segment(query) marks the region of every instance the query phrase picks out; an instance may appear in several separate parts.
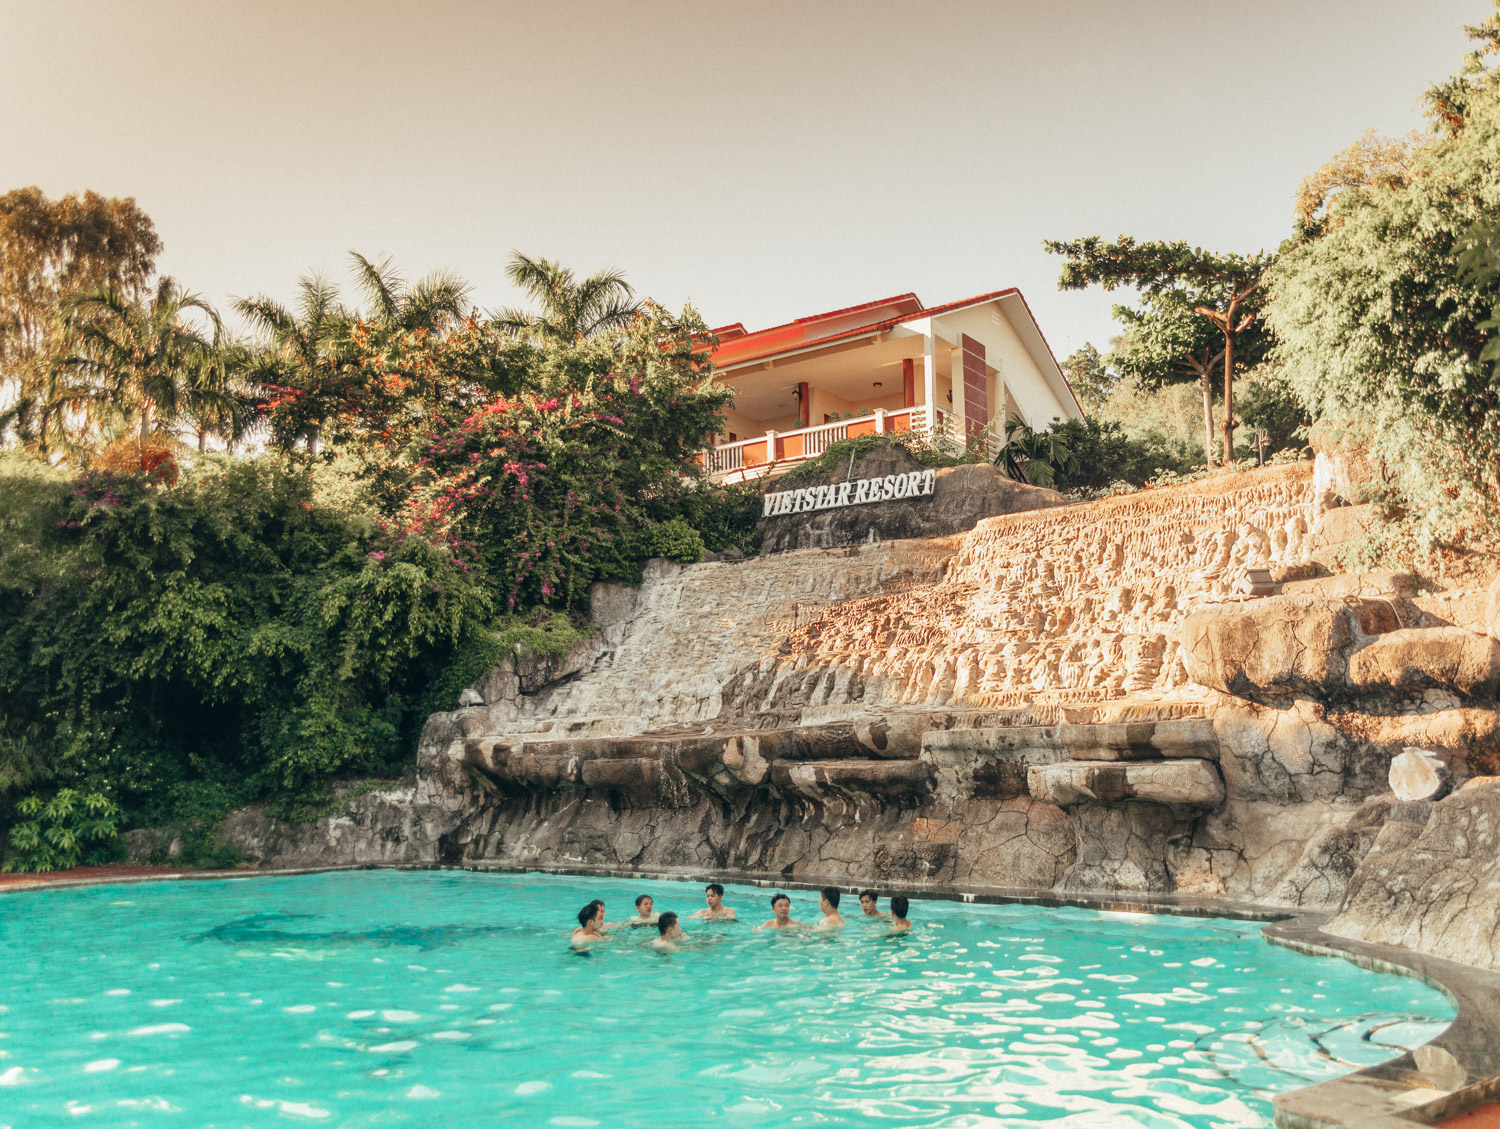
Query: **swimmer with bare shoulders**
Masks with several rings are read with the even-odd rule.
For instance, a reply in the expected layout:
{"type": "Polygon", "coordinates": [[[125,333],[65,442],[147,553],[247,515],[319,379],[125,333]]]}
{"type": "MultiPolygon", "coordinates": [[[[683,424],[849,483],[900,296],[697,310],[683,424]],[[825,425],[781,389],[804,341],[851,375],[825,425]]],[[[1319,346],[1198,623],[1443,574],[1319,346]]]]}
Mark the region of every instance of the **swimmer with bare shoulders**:
{"type": "Polygon", "coordinates": [[[802,927],[803,923],[793,920],[790,916],[790,909],[791,905],[789,897],[783,893],[778,893],[772,897],[771,901],[774,917],[757,928],[764,929],[785,929],[802,927]]]}
{"type": "Polygon", "coordinates": [[[575,946],[587,945],[593,942],[608,939],[605,931],[608,927],[605,922],[605,903],[596,899],[583,907],[578,914],[579,927],[572,932],[571,943],[575,946]]]}
{"type": "Polygon", "coordinates": [[[681,929],[678,916],[675,912],[668,911],[660,915],[656,923],[659,930],[659,937],[651,942],[652,947],[660,951],[677,951],[678,947],[675,942],[686,940],[688,935],[681,929]]]}
{"type": "Polygon", "coordinates": [[[658,916],[654,911],[654,900],[650,895],[642,894],[637,897],[635,901],[636,914],[632,917],[627,919],[624,924],[632,926],[651,925],[658,923],[658,916]]]}
{"type": "Polygon", "coordinates": [[[905,896],[897,895],[890,898],[891,915],[891,935],[908,932],[912,929],[912,924],[907,916],[909,903],[905,896]]]}
{"type": "Polygon", "coordinates": [[[826,887],[820,893],[819,906],[824,916],[820,922],[812,928],[819,930],[829,930],[843,927],[847,923],[838,912],[838,907],[840,900],[840,891],[833,887],[826,887]]]}
{"type": "Polygon", "coordinates": [[[705,889],[706,907],[690,915],[690,918],[717,921],[732,921],[736,919],[736,912],[733,908],[722,905],[724,890],[723,886],[717,883],[710,883],[705,889]]]}
{"type": "Polygon", "coordinates": [[[878,909],[878,894],[872,890],[863,890],[859,895],[859,900],[863,916],[867,918],[883,919],[889,916],[878,909]]]}

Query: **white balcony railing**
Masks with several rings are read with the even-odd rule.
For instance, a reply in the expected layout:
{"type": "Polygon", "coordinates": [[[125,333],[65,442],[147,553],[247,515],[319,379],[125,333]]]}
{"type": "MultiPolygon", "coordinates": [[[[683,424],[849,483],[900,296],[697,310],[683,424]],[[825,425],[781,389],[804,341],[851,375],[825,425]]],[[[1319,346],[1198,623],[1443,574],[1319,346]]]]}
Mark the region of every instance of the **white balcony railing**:
{"type": "MultiPolygon", "coordinates": [[[[878,410],[868,415],[783,432],[769,431],[764,435],[716,446],[704,453],[705,467],[709,474],[722,480],[738,480],[772,472],[821,455],[833,442],[868,434],[892,434],[908,432],[925,439],[934,446],[955,454],[961,453],[966,445],[962,421],[949,412],[937,409],[933,434],[927,435],[926,408],[918,406],[891,411],[878,410]]],[[[985,442],[988,457],[993,458],[999,451],[1004,439],[992,431],[986,431],[985,442]]]]}

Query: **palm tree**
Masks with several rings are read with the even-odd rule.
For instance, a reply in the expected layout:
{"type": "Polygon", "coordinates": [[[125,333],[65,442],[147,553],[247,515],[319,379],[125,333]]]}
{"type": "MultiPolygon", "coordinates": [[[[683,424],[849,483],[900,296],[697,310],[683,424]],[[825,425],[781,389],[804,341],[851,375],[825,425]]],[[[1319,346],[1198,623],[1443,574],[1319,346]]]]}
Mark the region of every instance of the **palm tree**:
{"type": "Polygon", "coordinates": [[[180,413],[181,419],[194,434],[199,452],[206,452],[209,436],[223,438],[230,452],[257,426],[256,400],[260,384],[255,378],[255,352],[240,341],[230,339],[199,355],[187,375],[180,413]]]}
{"type": "MultiPolygon", "coordinates": [[[[299,278],[299,299],[291,309],[263,295],[235,301],[236,311],[270,339],[267,349],[251,359],[251,370],[259,384],[315,390],[338,366],[354,316],[339,300],[338,288],[316,273],[299,278]]],[[[291,442],[303,439],[314,454],[321,446],[321,421],[314,420],[298,434],[282,437],[291,442]]]]}
{"type": "Polygon", "coordinates": [[[618,270],[602,270],[577,283],[574,273],[556,262],[544,259],[533,259],[517,251],[513,255],[507,270],[508,277],[541,307],[539,314],[508,308],[498,311],[493,318],[497,327],[514,335],[547,341],[570,342],[618,329],[629,323],[641,310],[641,302],[633,300],[635,293],[618,270]]]}
{"type": "Polygon", "coordinates": [[[187,401],[190,385],[201,368],[204,355],[212,351],[221,335],[220,318],[203,297],[181,289],[170,277],[163,277],[147,302],[136,302],[114,288],[102,288],[67,300],[65,317],[70,354],[62,364],[90,381],[93,401],[139,424],[140,443],[145,444],[154,429],[171,429],[187,401]],[[195,310],[207,320],[210,334],[187,318],[195,310]]]}
{"type": "Polygon", "coordinates": [[[382,330],[444,330],[468,316],[470,285],[449,271],[435,271],[410,286],[406,285],[387,258],[374,263],[357,252],[351,252],[357,283],[369,302],[370,309],[359,313],[359,318],[382,330]]]}

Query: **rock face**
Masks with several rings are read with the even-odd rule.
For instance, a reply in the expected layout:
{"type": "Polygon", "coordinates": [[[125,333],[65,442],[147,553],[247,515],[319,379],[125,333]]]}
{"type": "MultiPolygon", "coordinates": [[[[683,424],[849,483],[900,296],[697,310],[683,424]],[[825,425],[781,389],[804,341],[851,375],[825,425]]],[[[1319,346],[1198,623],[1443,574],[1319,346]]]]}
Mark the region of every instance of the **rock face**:
{"type": "MultiPolygon", "coordinates": [[[[971,530],[983,518],[1062,505],[1063,497],[1053,490],[1015,482],[991,465],[969,465],[937,469],[932,494],[868,504],[839,506],[769,517],[762,520],[762,554],[797,549],[849,546],[876,541],[947,536],[971,530]]],[[[894,446],[869,451],[825,478],[816,480],[795,477],[785,488],[805,488],[922,472],[925,468],[908,451],[894,446]]]]}
{"type": "MultiPolygon", "coordinates": [[[[685,567],[653,561],[639,589],[599,584],[592,593],[595,634],[555,660],[515,655],[467,691],[458,709],[429,719],[413,773],[399,788],[353,795],[337,814],[313,824],[282,825],[253,810],[232,817],[226,832],[253,859],[279,863],[467,863],[744,873],[889,886],[944,884],[1193,894],[1332,909],[1387,888],[1371,867],[1393,869],[1428,815],[1461,798],[1398,800],[1389,787],[1415,773],[1403,750],[1430,750],[1452,787],[1500,770],[1491,638],[1479,632],[1484,592],[1435,603],[1400,575],[1316,576],[1313,483],[1305,464],[1219,478],[1191,486],[986,518],[963,534],[784,552],[685,567]],[[1282,591],[1259,599],[1239,595],[1247,568],[1268,569],[1282,591]],[[1473,606],[1460,623],[1437,613],[1473,606]]],[[[1400,904],[1381,928],[1414,929],[1400,904]]]]}
{"type": "Polygon", "coordinates": [[[1347,897],[1325,929],[1339,936],[1412,948],[1464,963],[1500,969],[1500,787],[1500,777],[1473,779],[1453,794],[1423,809],[1386,823],[1350,881],[1347,897]]]}

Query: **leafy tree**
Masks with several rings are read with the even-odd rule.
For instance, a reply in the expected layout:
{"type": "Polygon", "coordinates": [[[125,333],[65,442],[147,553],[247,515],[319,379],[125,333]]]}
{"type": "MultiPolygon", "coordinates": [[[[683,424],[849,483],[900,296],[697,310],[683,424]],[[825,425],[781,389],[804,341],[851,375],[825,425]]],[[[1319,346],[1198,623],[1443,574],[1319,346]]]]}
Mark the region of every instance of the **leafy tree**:
{"type": "Polygon", "coordinates": [[[1487,231],[1500,223],[1500,79],[1483,61],[1500,41],[1500,13],[1473,32],[1482,46],[1453,80],[1428,93],[1434,140],[1413,154],[1402,182],[1352,186],[1337,194],[1325,230],[1288,250],[1271,273],[1267,318],[1278,339],[1277,362],[1297,394],[1318,418],[1346,421],[1385,463],[1401,495],[1415,549],[1449,543],[1495,529],[1500,503],[1500,375],[1484,356],[1493,339],[1492,315],[1500,301],[1500,282],[1493,273],[1473,270],[1487,231]]]}
{"type": "Polygon", "coordinates": [[[1357,141],[1338,153],[1315,172],[1305,177],[1298,189],[1294,210],[1299,231],[1305,235],[1318,235],[1329,214],[1329,207],[1338,192],[1348,189],[1393,189],[1404,185],[1411,158],[1427,141],[1415,132],[1403,138],[1383,138],[1371,129],[1357,141]]]}
{"type": "Polygon", "coordinates": [[[1096,491],[1120,482],[1139,487],[1159,469],[1175,461],[1160,441],[1150,442],[1126,437],[1120,423],[1091,417],[1083,420],[1057,421],[1041,432],[1031,429],[1020,417],[1012,417],[1007,426],[1007,442],[996,461],[1004,463],[1029,483],[1064,490],[1096,491]]]}
{"type": "Polygon", "coordinates": [[[233,460],[210,455],[196,461],[175,487],[138,473],[88,472],[74,478],[38,474],[14,460],[0,459],[0,845],[10,824],[29,822],[18,802],[29,794],[47,803],[63,789],[104,795],[125,810],[125,826],[172,822],[184,786],[220,785],[241,802],[266,797],[287,810],[318,803],[330,774],[386,771],[407,759],[444,669],[471,641],[484,638],[492,603],[469,553],[422,538],[396,535],[314,504],[309,475],[271,459],[233,460]]]}
{"type": "Polygon", "coordinates": [[[1102,410],[1118,379],[1117,375],[1110,371],[1107,360],[1091,342],[1086,344],[1065,359],[1061,366],[1067,379],[1086,411],[1092,414],[1102,410]]]}
{"type": "Polygon", "coordinates": [[[109,287],[73,297],[67,303],[65,323],[69,355],[62,364],[87,379],[95,405],[136,422],[143,445],[154,429],[171,430],[189,404],[204,405],[221,395],[222,385],[209,357],[218,342],[220,323],[217,314],[202,297],[183,290],[170,278],[162,278],[150,299],[140,303],[109,287]],[[187,316],[193,310],[209,323],[205,328],[194,324],[187,316]]]}
{"type": "MultiPolygon", "coordinates": [[[[1052,253],[1067,256],[1058,284],[1063,289],[1081,289],[1098,284],[1108,291],[1123,285],[1140,289],[1143,309],[1136,312],[1141,335],[1152,342],[1147,352],[1154,357],[1164,356],[1163,348],[1188,329],[1183,320],[1188,309],[1211,324],[1222,338],[1223,405],[1222,442],[1227,458],[1234,448],[1233,380],[1238,348],[1243,352],[1250,346],[1263,296],[1261,289],[1262,276],[1274,258],[1263,253],[1248,255],[1214,253],[1191,247],[1184,241],[1137,243],[1133,237],[1122,235],[1114,244],[1105,244],[1097,235],[1070,241],[1044,241],[1044,246],[1052,253]],[[1159,329],[1140,324],[1165,319],[1159,329]]],[[[1201,337],[1189,333],[1195,347],[1201,337]]],[[[1196,348],[1187,355],[1202,357],[1196,348]]]]}
{"type": "Polygon", "coordinates": [[[351,252],[356,282],[367,303],[359,309],[343,305],[338,288],[316,274],[299,280],[299,300],[292,309],[263,296],[239,301],[235,306],[261,336],[261,349],[251,354],[246,370],[266,391],[264,410],[273,443],[287,451],[302,443],[316,455],[328,444],[398,451],[417,429],[447,424],[490,394],[514,387],[503,334],[479,319],[468,301],[469,285],[453,275],[439,270],[408,286],[387,261],[375,262],[351,252]]]}
{"type": "Polygon", "coordinates": [[[110,288],[132,301],[144,297],[161,245],[151,221],[130,198],[106,198],[92,192],[50,200],[36,187],[13,190],[0,197],[0,386],[9,385],[14,398],[11,407],[0,414],[0,437],[8,434],[33,447],[44,458],[55,453],[65,418],[76,405],[52,360],[57,343],[58,301],[73,292],[110,288]]]}
{"type": "Polygon", "coordinates": [[[507,269],[509,279],[541,307],[536,313],[510,308],[499,311],[494,318],[497,328],[528,339],[566,343],[622,329],[641,311],[641,303],[632,300],[634,292],[618,270],[601,270],[578,283],[572,271],[556,262],[544,259],[533,259],[516,251],[507,269]]]}
{"type": "Polygon", "coordinates": [[[435,271],[408,287],[388,259],[373,263],[357,252],[351,252],[357,283],[369,304],[359,318],[379,330],[391,332],[440,331],[463,322],[469,314],[469,284],[450,272],[435,271]]]}
{"type": "Polygon", "coordinates": [[[272,439],[285,450],[303,441],[314,454],[321,448],[325,420],[331,414],[319,393],[338,371],[352,313],[339,301],[338,287],[316,274],[299,278],[297,301],[291,308],[262,295],[236,301],[235,309],[263,339],[263,350],[252,358],[248,371],[270,392],[270,407],[283,409],[272,418],[272,439]]]}

